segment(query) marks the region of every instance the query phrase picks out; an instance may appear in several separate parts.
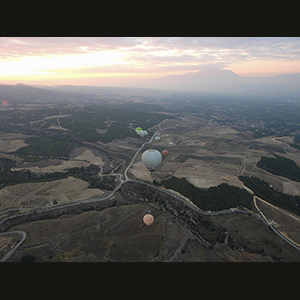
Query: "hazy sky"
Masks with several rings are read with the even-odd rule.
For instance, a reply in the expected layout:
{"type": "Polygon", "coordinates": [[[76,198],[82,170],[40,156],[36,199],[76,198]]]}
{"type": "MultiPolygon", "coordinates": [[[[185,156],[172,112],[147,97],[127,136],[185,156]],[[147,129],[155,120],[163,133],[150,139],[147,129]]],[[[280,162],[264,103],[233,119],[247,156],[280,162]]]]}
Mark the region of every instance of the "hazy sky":
{"type": "Polygon", "coordinates": [[[203,69],[229,69],[242,76],[274,76],[279,74],[300,73],[300,37],[295,37],[0,37],[0,83],[46,84],[109,85],[134,86],[134,82],[143,79],[162,77],[173,74],[180,74],[203,69]]]}

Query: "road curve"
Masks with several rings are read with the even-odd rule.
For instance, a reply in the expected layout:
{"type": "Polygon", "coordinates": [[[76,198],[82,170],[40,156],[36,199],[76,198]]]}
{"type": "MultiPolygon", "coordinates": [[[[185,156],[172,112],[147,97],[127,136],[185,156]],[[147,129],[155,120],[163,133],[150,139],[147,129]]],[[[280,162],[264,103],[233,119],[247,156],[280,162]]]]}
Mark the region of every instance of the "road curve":
{"type": "Polygon", "coordinates": [[[12,234],[20,234],[21,236],[21,238],[19,242],[1,259],[1,262],[5,262],[13,253],[24,241],[25,240],[27,235],[26,232],[22,231],[8,231],[10,232],[0,233],[0,237],[1,236],[12,234]]]}

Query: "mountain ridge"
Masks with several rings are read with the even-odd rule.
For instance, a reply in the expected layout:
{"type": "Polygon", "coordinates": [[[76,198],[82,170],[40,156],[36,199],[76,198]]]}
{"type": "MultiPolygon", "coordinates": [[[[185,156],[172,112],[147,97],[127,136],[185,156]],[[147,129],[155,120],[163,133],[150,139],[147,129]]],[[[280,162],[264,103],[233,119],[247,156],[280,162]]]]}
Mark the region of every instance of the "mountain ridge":
{"type": "Polygon", "coordinates": [[[243,77],[235,73],[231,70],[225,70],[201,71],[191,72],[179,75],[171,75],[164,77],[142,81],[140,86],[153,88],[175,90],[199,92],[214,92],[225,93],[255,95],[262,93],[270,92],[272,94],[279,93],[283,90],[290,92],[290,94],[300,94],[300,73],[282,74],[271,77],[243,77]]]}
{"type": "Polygon", "coordinates": [[[271,77],[243,77],[235,73],[231,70],[201,70],[194,72],[189,72],[179,75],[175,74],[160,78],[148,79],[141,80],[131,87],[113,86],[63,85],[54,85],[50,86],[40,85],[28,85],[21,83],[12,85],[0,83],[0,99],[19,103],[31,101],[36,102],[42,102],[46,101],[55,103],[72,101],[70,102],[91,101],[87,98],[104,96],[113,97],[125,97],[129,96],[138,97],[158,96],[162,93],[167,92],[177,92],[216,93],[220,95],[245,96],[255,97],[262,96],[294,98],[299,98],[300,94],[300,73],[285,74],[281,74],[271,77]]]}

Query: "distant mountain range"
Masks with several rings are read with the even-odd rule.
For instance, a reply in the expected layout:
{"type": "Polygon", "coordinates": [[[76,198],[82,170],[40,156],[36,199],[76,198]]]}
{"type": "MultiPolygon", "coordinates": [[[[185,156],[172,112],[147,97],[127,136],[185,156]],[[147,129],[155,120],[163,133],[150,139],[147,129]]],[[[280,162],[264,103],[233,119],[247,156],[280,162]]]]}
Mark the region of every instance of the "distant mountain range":
{"type": "Polygon", "coordinates": [[[63,85],[57,86],[52,86],[38,85],[32,86],[21,84],[10,85],[6,84],[0,84],[0,104],[4,99],[11,103],[95,103],[105,103],[106,100],[129,100],[136,97],[142,100],[152,98],[164,98],[164,95],[169,95],[179,92],[187,92],[224,95],[229,96],[243,96],[255,98],[260,97],[274,99],[300,99],[300,73],[281,75],[270,77],[242,77],[230,70],[204,70],[206,71],[191,72],[180,75],[171,75],[161,78],[145,80],[141,80],[137,83],[138,87],[88,86],[63,85]]]}
{"type": "Polygon", "coordinates": [[[8,101],[10,104],[14,104],[41,103],[41,104],[46,103],[64,103],[72,101],[77,102],[84,99],[79,95],[54,91],[48,88],[42,88],[21,84],[20,83],[14,85],[4,84],[0,84],[0,104],[4,100],[8,101]]]}
{"type": "Polygon", "coordinates": [[[212,93],[240,94],[249,95],[256,95],[269,93],[270,95],[279,94],[277,93],[283,94],[300,95],[300,73],[281,75],[270,77],[242,77],[230,70],[216,70],[212,71],[205,71],[191,72],[180,75],[170,75],[165,77],[142,81],[140,86],[151,88],[197,92],[212,93]]]}
{"type": "Polygon", "coordinates": [[[165,94],[165,92],[157,90],[146,88],[111,87],[93,86],[80,86],[70,85],[52,86],[40,85],[30,86],[19,83],[14,85],[6,84],[0,84],[0,105],[3,100],[7,100],[9,104],[30,104],[28,103],[41,104],[47,103],[62,104],[72,103],[80,104],[84,103],[89,104],[93,103],[104,104],[109,100],[110,102],[115,101],[130,102],[132,98],[145,99],[153,98],[154,97],[159,98],[165,94]]]}

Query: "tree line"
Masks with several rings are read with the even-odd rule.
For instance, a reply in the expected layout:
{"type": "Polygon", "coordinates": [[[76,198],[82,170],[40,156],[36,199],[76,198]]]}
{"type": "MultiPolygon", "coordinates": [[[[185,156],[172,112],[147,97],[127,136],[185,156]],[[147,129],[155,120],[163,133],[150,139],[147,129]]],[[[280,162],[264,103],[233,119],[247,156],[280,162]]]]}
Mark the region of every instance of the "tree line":
{"type": "Polygon", "coordinates": [[[227,183],[223,183],[215,187],[211,187],[207,189],[203,189],[196,187],[184,178],[177,178],[173,176],[173,177],[162,181],[161,184],[165,186],[166,188],[174,190],[187,197],[196,205],[201,209],[206,210],[210,210],[214,211],[227,209],[239,206],[247,207],[247,208],[251,209],[253,204],[252,197],[246,190],[238,188],[239,187],[228,185],[227,183]]]}
{"type": "Polygon", "coordinates": [[[61,158],[68,157],[70,152],[74,149],[76,145],[74,142],[68,141],[68,138],[65,139],[65,141],[56,140],[43,136],[30,137],[26,142],[30,145],[20,148],[14,153],[19,156],[25,158],[33,157],[54,158],[61,158]]]}
{"type": "Polygon", "coordinates": [[[289,145],[295,148],[300,150],[300,137],[299,136],[295,136],[294,139],[294,143],[292,143],[289,145]]]}
{"type": "Polygon", "coordinates": [[[239,179],[243,182],[245,186],[249,187],[257,196],[277,206],[285,209],[300,216],[300,197],[286,194],[278,191],[271,187],[270,184],[260,179],[255,177],[245,176],[239,176],[239,179]]]}
{"type": "Polygon", "coordinates": [[[257,162],[257,167],[258,167],[276,175],[282,176],[290,179],[296,181],[300,181],[300,168],[293,160],[280,156],[276,154],[273,154],[274,157],[268,157],[262,156],[260,160],[260,161],[257,162]]]}
{"type": "Polygon", "coordinates": [[[113,176],[107,176],[99,178],[98,174],[101,170],[99,166],[95,165],[91,165],[87,167],[76,167],[68,169],[66,172],[57,172],[41,174],[34,173],[29,170],[11,171],[10,169],[16,164],[13,160],[5,158],[0,158],[0,188],[10,185],[33,182],[43,182],[57,180],[61,179],[66,178],[70,176],[81,179],[88,182],[90,188],[98,188],[102,189],[111,190],[115,188],[115,180],[113,176]]]}

